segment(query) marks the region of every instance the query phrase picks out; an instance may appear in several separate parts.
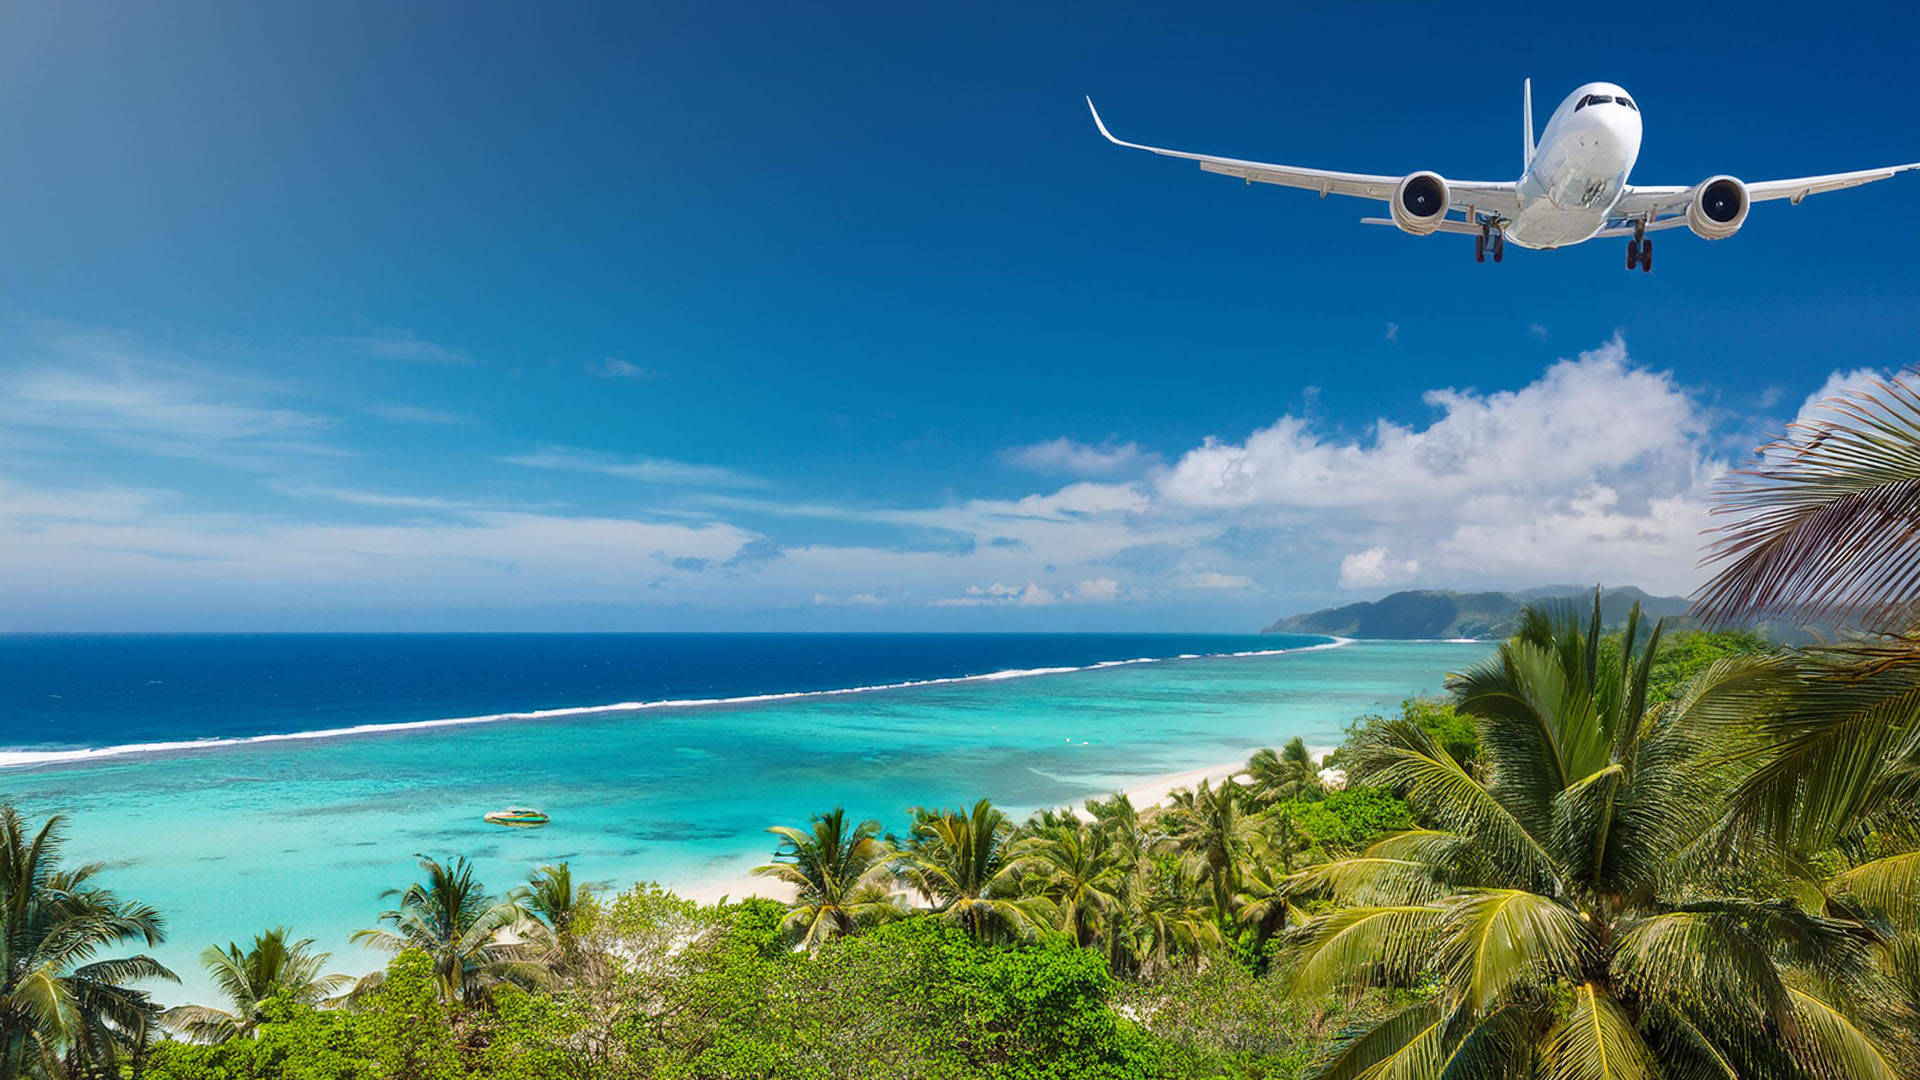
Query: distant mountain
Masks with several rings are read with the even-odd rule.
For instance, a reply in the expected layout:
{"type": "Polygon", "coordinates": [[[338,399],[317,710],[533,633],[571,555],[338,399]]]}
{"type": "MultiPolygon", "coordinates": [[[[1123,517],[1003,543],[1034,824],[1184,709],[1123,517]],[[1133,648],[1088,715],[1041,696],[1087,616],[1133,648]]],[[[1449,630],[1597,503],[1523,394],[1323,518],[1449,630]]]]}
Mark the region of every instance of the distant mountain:
{"type": "MultiPolygon", "coordinates": [[[[1515,593],[1430,590],[1397,592],[1377,601],[1365,601],[1281,619],[1263,630],[1267,633],[1306,633],[1345,637],[1387,639],[1432,638],[1502,638],[1511,633],[1519,611],[1525,604],[1566,600],[1585,608],[1590,603],[1591,589],[1574,586],[1552,586],[1515,593]]],[[[1688,612],[1688,600],[1678,596],[1654,596],[1632,586],[1604,589],[1601,598],[1602,618],[1608,625],[1623,624],[1633,603],[1638,600],[1646,617],[1679,616],[1688,612]]]]}

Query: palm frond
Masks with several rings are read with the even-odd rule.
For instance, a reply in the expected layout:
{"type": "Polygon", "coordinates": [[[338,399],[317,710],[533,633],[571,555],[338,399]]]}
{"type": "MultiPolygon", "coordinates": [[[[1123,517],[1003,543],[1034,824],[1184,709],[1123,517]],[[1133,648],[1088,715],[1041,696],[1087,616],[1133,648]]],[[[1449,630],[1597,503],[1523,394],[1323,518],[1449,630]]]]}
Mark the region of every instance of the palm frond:
{"type": "Polygon", "coordinates": [[[1658,1080],[1662,1074],[1648,1046],[1617,1001],[1590,982],[1575,987],[1572,1013],[1550,1037],[1543,1051],[1546,1080],[1658,1080]]]}
{"type": "Polygon", "coordinates": [[[1409,986],[1430,963],[1448,912],[1441,907],[1428,905],[1401,905],[1349,908],[1313,918],[1289,934],[1286,952],[1292,966],[1289,993],[1306,1000],[1334,990],[1355,991],[1370,986],[1409,986]]]}
{"type": "Polygon", "coordinates": [[[1863,863],[1838,875],[1834,884],[1873,911],[1898,919],[1910,921],[1920,918],[1920,849],[1863,863]]]}
{"type": "Polygon", "coordinates": [[[1820,1080],[1898,1080],[1903,1074],[1899,1062],[1889,1048],[1882,1048],[1838,1009],[1811,993],[1789,987],[1798,1032],[1789,1042],[1789,1052],[1802,1069],[1820,1080]]]}
{"type": "Polygon", "coordinates": [[[1483,1015],[1517,987],[1535,986],[1578,975],[1597,951],[1596,941],[1575,910],[1553,900],[1521,890],[1487,890],[1462,894],[1449,902],[1446,939],[1437,959],[1447,986],[1473,1015],[1483,1015]]]}
{"type": "Polygon", "coordinates": [[[1405,791],[1407,799],[1446,830],[1474,838],[1478,847],[1527,887],[1549,892],[1559,879],[1553,860],[1534,832],[1417,725],[1397,719],[1378,725],[1360,749],[1358,773],[1365,781],[1405,791]]]}
{"type": "MultiPolygon", "coordinates": [[[[1444,1028],[1447,1018],[1436,1001],[1416,1003],[1369,1027],[1349,1031],[1335,1039],[1329,1057],[1311,1076],[1313,1080],[1373,1080],[1383,1064],[1413,1048],[1416,1058],[1432,1046],[1433,1037],[1444,1028]]],[[[1427,1062],[1437,1065],[1439,1057],[1425,1052],[1427,1062]]],[[[1438,1068],[1431,1068],[1423,1075],[1436,1076],[1438,1068]]]]}
{"type": "Polygon", "coordinates": [[[1761,448],[1754,461],[1722,482],[1713,512],[1724,517],[1705,563],[1721,565],[1717,575],[1696,594],[1695,611],[1711,622],[1731,625],[1780,615],[1813,622],[1850,622],[1875,631],[1903,630],[1915,620],[1915,583],[1920,580],[1920,382],[1904,375],[1821,402],[1821,418],[1790,427],[1785,438],[1761,448]]]}

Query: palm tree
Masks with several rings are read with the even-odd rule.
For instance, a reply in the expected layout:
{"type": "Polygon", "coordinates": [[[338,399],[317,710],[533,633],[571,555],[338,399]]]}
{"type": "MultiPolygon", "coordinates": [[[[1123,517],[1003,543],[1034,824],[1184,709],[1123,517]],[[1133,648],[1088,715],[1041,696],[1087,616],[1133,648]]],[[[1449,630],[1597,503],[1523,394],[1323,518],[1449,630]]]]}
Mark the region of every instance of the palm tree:
{"type": "MultiPolygon", "coordinates": [[[[418,860],[426,880],[383,893],[383,897],[399,897],[398,906],[378,916],[394,929],[371,928],[356,932],[351,939],[390,953],[414,948],[427,953],[433,959],[443,1001],[477,1000],[492,984],[537,981],[540,973],[523,956],[525,949],[505,939],[504,932],[526,920],[527,914],[515,895],[502,900],[486,893],[465,856],[444,863],[422,856],[418,860]]],[[[371,987],[378,979],[362,980],[362,990],[371,987]]]]}
{"type": "Polygon", "coordinates": [[[564,862],[540,867],[531,877],[521,896],[522,905],[528,913],[559,938],[569,938],[575,933],[576,925],[599,886],[591,883],[582,883],[576,887],[572,881],[570,863],[564,862]]]}
{"type": "Polygon", "coordinates": [[[1017,896],[1021,868],[1014,849],[1015,829],[1004,813],[983,798],[970,810],[916,810],[911,844],[898,858],[905,879],[933,905],[934,911],[959,924],[978,941],[996,932],[1030,933],[1042,920],[1044,901],[1017,896]]]}
{"type": "Polygon", "coordinates": [[[880,823],[869,818],[849,828],[844,808],[836,806],[831,812],[813,815],[808,831],[781,825],[768,829],[781,838],[774,862],[755,868],[754,873],[782,881],[796,888],[796,897],[782,925],[799,933],[802,946],[810,952],[834,937],[853,933],[857,927],[895,912],[885,885],[891,853],[879,837],[880,823]]]}
{"type": "Polygon", "coordinates": [[[1289,876],[1295,868],[1296,856],[1306,847],[1289,818],[1277,815],[1261,821],[1253,836],[1239,873],[1239,890],[1233,898],[1233,907],[1238,921],[1254,931],[1254,953],[1264,961],[1266,946],[1282,929],[1305,919],[1306,915],[1292,903],[1292,891],[1289,876]]]}
{"type": "Polygon", "coordinates": [[[163,940],[163,920],[155,908],[122,898],[92,883],[100,864],[59,867],[65,819],[54,814],[35,833],[13,806],[0,804],[0,1080],[110,1071],[122,1054],[136,1053],[146,1045],[158,1013],[147,993],[125,985],[141,979],[177,980],[173,973],[146,954],[95,960],[99,952],[137,939],[152,947],[163,940]]]}
{"type": "Polygon", "coordinates": [[[1182,962],[1195,963],[1204,955],[1225,945],[1217,909],[1213,907],[1209,883],[1193,865],[1183,862],[1161,867],[1149,862],[1143,865],[1144,884],[1134,893],[1134,902],[1125,915],[1126,971],[1150,975],[1182,962]]]}
{"type": "Polygon", "coordinates": [[[1471,775],[1420,727],[1400,719],[1375,726],[1357,751],[1362,778],[1402,791],[1428,828],[1388,838],[1359,855],[1296,873],[1298,896],[1329,896],[1342,906],[1307,921],[1289,936],[1293,994],[1314,996],[1339,987],[1432,985],[1435,992],[1340,1046],[1322,1076],[1575,1077],[1752,1077],[1895,1080],[1914,1064],[1889,1023],[1892,993],[1873,962],[1871,926],[1836,909],[1811,912],[1789,900],[1752,899],[1729,890],[1699,863],[1697,837],[1711,826],[1738,771],[1718,763],[1695,716],[1774,678],[1767,661],[1737,658],[1717,662],[1676,702],[1647,711],[1644,692],[1659,628],[1642,644],[1637,609],[1617,643],[1601,637],[1597,598],[1586,632],[1570,611],[1556,618],[1536,609],[1523,613],[1519,631],[1490,661],[1449,681],[1461,710],[1477,719],[1488,768],[1486,781],[1471,775]]]}
{"type": "Polygon", "coordinates": [[[1269,748],[1261,748],[1248,761],[1249,792],[1257,805],[1264,806],[1286,800],[1317,797],[1324,789],[1312,756],[1301,737],[1295,737],[1287,742],[1280,754],[1269,748]]]}
{"type": "Polygon", "coordinates": [[[1135,866],[1125,847],[1107,832],[1069,815],[1069,819],[1035,829],[1020,846],[1027,877],[1023,886],[1031,894],[1049,901],[1055,912],[1054,928],[1073,937],[1078,946],[1092,946],[1100,939],[1112,915],[1124,905],[1135,866]]]}
{"type": "Polygon", "coordinates": [[[1239,885],[1239,871],[1256,825],[1243,811],[1242,802],[1245,792],[1230,776],[1214,787],[1204,780],[1196,789],[1174,791],[1166,815],[1166,839],[1186,858],[1195,873],[1208,885],[1216,915],[1225,920],[1231,913],[1231,903],[1239,885]]]}
{"type": "Polygon", "coordinates": [[[289,942],[290,930],[280,926],[255,937],[252,946],[244,952],[233,942],[224,950],[211,945],[201,953],[201,962],[230,1003],[230,1011],[192,1004],[167,1010],[163,1016],[164,1022],[198,1041],[217,1043],[252,1035],[263,1018],[262,1005],[279,996],[305,1004],[318,1004],[353,981],[349,976],[320,974],[331,954],[311,952],[312,938],[289,942]]]}

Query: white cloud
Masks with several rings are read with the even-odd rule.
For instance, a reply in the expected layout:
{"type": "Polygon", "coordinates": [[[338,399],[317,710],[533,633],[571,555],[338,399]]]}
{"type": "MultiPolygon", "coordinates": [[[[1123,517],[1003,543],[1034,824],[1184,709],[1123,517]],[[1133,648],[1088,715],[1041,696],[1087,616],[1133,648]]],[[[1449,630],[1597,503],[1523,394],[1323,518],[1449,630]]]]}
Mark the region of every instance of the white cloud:
{"type": "Polygon", "coordinates": [[[1006,464],[1038,473],[1077,476],[1106,476],[1137,471],[1159,461],[1159,455],[1145,450],[1134,442],[1119,443],[1111,441],[1095,446],[1059,437],[1032,444],[1003,450],[999,456],[1006,464]]]}
{"type": "Polygon", "coordinates": [[[1548,328],[1538,322],[1529,324],[1529,332],[1537,341],[1544,342],[1548,339],[1549,335],[1548,328]]]}
{"type": "Polygon", "coordinates": [[[229,376],[177,359],[149,354],[112,335],[55,335],[37,342],[39,363],[24,368],[0,385],[5,414],[12,429],[36,432],[44,444],[63,449],[110,446],[146,454],[195,459],[246,469],[270,469],[287,455],[337,455],[343,452],[322,437],[334,424],[329,416],[272,403],[284,391],[270,384],[229,376]]]}
{"type": "Polygon", "coordinates": [[[823,593],[815,593],[812,602],[816,606],[844,606],[865,607],[880,606],[888,603],[888,599],[884,596],[871,593],[856,593],[839,596],[835,596],[823,593]]]}
{"type": "Polygon", "coordinates": [[[474,358],[463,349],[422,339],[409,331],[397,329],[383,329],[367,335],[335,338],[335,342],[376,358],[445,366],[466,366],[474,363],[474,358]]]}
{"type": "Polygon", "coordinates": [[[603,379],[628,378],[644,379],[653,377],[654,373],[650,370],[622,359],[609,357],[599,362],[588,365],[588,371],[603,379]]]}
{"type": "Polygon", "coordinates": [[[1418,574],[1420,566],[1417,560],[1392,558],[1383,545],[1345,556],[1340,563],[1339,581],[1341,588],[1362,588],[1406,581],[1418,574]]]}
{"type": "Polygon", "coordinates": [[[1073,588],[1073,598],[1080,602],[1097,603],[1113,602],[1120,598],[1120,586],[1118,580],[1111,578],[1099,578],[1079,581],[1073,588]]]}
{"type": "Polygon", "coordinates": [[[1224,573],[1217,571],[1199,571],[1187,574],[1178,579],[1177,583],[1180,587],[1194,589],[1222,589],[1227,590],[1251,588],[1255,583],[1250,577],[1224,573]]]}
{"type": "Polygon", "coordinates": [[[1710,455],[1707,412],[1672,376],[1636,367],[1618,338],[1572,360],[1560,360],[1529,385],[1508,391],[1434,390],[1423,397],[1438,413],[1425,427],[1378,419],[1360,440],[1324,435],[1308,420],[1287,415],[1238,444],[1211,438],[1157,476],[1157,506],[1183,508],[1282,536],[1295,529],[1294,547],[1330,546],[1334,536],[1359,539],[1366,549],[1391,544],[1400,562],[1358,560],[1345,576],[1357,581],[1383,574],[1405,578],[1416,561],[1425,577],[1457,583],[1498,579],[1520,584],[1537,571],[1586,580],[1600,574],[1658,589],[1690,589],[1708,487],[1726,466],[1710,455]],[[1510,537],[1530,535],[1539,549],[1518,558],[1510,537]],[[1564,531],[1552,537],[1538,531],[1548,521],[1564,531]]]}
{"type": "Polygon", "coordinates": [[[651,457],[624,458],[571,447],[549,446],[535,452],[502,457],[501,462],[525,467],[597,473],[650,484],[704,487],[748,488],[763,486],[762,481],[724,467],[651,457]]]}
{"type": "Polygon", "coordinates": [[[1398,335],[1400,328],[1399,324],[1395,322],[1386,323],[1385,340],[1391,343],[1397,343],[1398,335]]]}

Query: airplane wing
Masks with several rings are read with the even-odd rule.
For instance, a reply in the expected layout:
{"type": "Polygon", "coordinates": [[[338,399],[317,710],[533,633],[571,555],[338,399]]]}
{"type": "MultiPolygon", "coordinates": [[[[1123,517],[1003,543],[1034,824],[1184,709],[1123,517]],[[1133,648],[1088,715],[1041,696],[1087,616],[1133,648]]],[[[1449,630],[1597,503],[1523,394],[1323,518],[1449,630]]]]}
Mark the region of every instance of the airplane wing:
{"type": "MultiPolygon", "coordinates": [[[[1390,202],[1403,176],[1361,174],[1249,161],[1167,149],[1124,141],[1111,134],[1088,97],[1088,107],[1101,134],[1115,145],[1198,162],[1203,171],[1241,178],[1248,183],[1259,182],[1316,191],[1322,195],[1335,194],[1390,202]]],[[[1512,216],[1519,212],[1514,183],[1447,181],[1450,205],[1463,211],[1468,204],[1483,213],[1512,216]]]]}
{"type": "MultiPolygon", "coordinates": [[[[1795,205],[1809,195],[1838,190],[1890,178],[1901,172],[1920,169],[1919,162],[1887,167],[1782,180],[1746,183],[1750,201],[1757,202],[1786,198],[1795,205]]],[[[1640,217],[1650,211],[1656,215],[1685,212],[1693,187],[1649,186],[1629,185],[1614,209],[1615,216],[1630,219],[1640,217]]]]}

